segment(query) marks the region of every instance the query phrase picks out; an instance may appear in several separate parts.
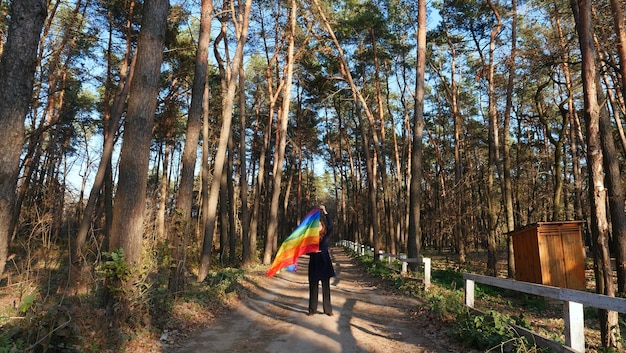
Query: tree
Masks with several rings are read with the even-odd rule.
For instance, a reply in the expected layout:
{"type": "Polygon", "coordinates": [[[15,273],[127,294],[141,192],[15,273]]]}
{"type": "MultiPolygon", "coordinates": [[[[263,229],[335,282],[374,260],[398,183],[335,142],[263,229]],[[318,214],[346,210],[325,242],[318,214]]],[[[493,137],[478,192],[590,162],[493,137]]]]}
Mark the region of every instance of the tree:
{"type": "Polygon", "coordinates": [[[264,254],[263,263],[267,264],[271,263],[271,256],[276,248],[278,223],[278,213],[281,189],[283,167],[287,137],[287,131],[290,109],[292,80],[294,64],[295,38],[295,30],[297,10],[296,1],[292,0],[290,3],[289,24],[287,35],[288,48],[287,51],[286,66],[284,70],[284,84],[282,90],[282,105],[279,111],[277,145],[275,154],[274,167],[273,189],[270,206],[270,216],[264,254]]]}
{"type": "Polygon", "coordinates": [[[239,97],[240,136],[239,144],[240,174],[239,172],[240,186],[241,212],[242,252],[242,261],[244,266],[252,264],[256,258],[256,240],[250,236],[250,221],[248,201],[248,173],[246,161],[246,120],[245,81],[245,72],[241,64],[239,76],[239,86],[240,90],[239,97]]]}
{"type": "Polygon", "coordinates": [[[11,18],[6,43],[1,53],[0,62],[0,149],[3,155],[0,159],[0,275],[3,274],[7,259],[13,212],[15,212],[16,186],[19,171],[20,157],[24,141],[24,124],[31,99],[34,75],[37,62],[37,52],[42,28],[47,15],[47,2],[39,0],[13,0],[11,4],[10,12],[11,18]]]}
{"type": "Polygon", "coordinates": [[[230,13],[232,20],[236,25],[237,31],[237,45],[232,64],[232,69],[226,81],[227,85],[226,90],[223,95],[221,111],[222,124],[220,134],[217,154],[215,158],[215,165],[207,202],[208,211],[204,225],[204,232],[202,250],[200,260],[200,266],[197,278],[198,282],[202,281],[207,277],[210,264],[210,257],[212,249],[214,229],[220,185],[220,177],[224,169],[226,161],[227,146],[230,139],[230,133],[232,122],[232,116],[235,91],[238,84],[239,65],[243,60],[243,51],[247,36],[248,30],[251,4],[252,0],[246,0],[242,9],[243,16],[238,16],[238,14],[231,11],[230,13]]]}
{"type": "MultiPolygon", "coordinates": [[[[508,80],[506,88],[506,100],[503,124],[503,191],[504,205],[506,216],[507,231],[511,232],[515,230],[515,222],[513,204],[513,198],[511,170],[512,169],[511,156],[511,137],[510,130],[511,112],[513,108],[513,91],[515,84],[515,71],[516,67],[515,62],[517,58],[517,4],[516,0],[511,0],[511,15],[512,19],[511,28],[511,49],[510,56],[507,61],[508,75],[508,80]]],[[[513,245],[510,237],[507,237],[508,263],[508,277],[515,278],[515,262],[513,245]]]]}
{"type": "MultiPolygon", "coordinates": [[[[609,229],[606,206],[606,191],[604,185],[604,176],[600,121],[600,106],[598,102],[597,71],[593,37],[592,16],[591,12],[592,6],[590,0],[570,0],[570,5],[574,14],[582,59],[582,72],[584,99],[584,113],[586,125],[588,172],[589,176],[589,188],[591,208],[591,222],[590,226],[594,241],[593,245],[596,282],[596,292],[604,295],[615,296],[615,290],[613,280],[609,249],[609,229]]],[[[616,347],[620,344],[617,340],[618,334],[618,316],[616,312],[610,312],[606,310],[600,310],[602,343],[604,347],[616,347]]]]}
{"type": "Polygon", "coordinates": [[[417,65],[416,69],[417,75],[416,82],[415,107],[412,139],[413,147],[411,155],[410,195],[409,204],[409,211],[408,258],[418,258],[421,246],[420,215],[422,193],[421,189],[422,175],[422,143],[424,120],[424,104],[426,53],[426,0],[419,0],[418,4],[419,8],[418,15],[418,29],[417,36],[418,48],[417,65]]]}
{"type": "Polygon", "coordinates": [[[109,247],[112,251],[120,248],[124,249],[125,258],[131,269],[135,270],[139,268],[141,258],[146,191],[153,123],[157,105],[157,96],[159,88],[159,75],[163,56],[168,10],[168,0],[157,0],[144,3],[141,31],[139,35],[135,76],[131,83],[123,143],[121,148],[119,180],[114,205],[112,230],[109,247]]]}
{"type": "MultiPolygon", "coordinates": [[[[337,58],[339,61],[339,70],[342,77],[349,86],[357,118],[357,124],[359,127],[363,144],[363,150],[367,174],[368,192],[367,197],[368,207],[371,214],[370,222],[369,226],[371,230],[373,247],[380,250],[382,246],[379,229],[379,221],[377,202],[377,182],[375,162],[375,157],[370,154],[369,132],[361,116],[364,112],[372,130],[375,125],[375,120],[372,110],[361,91],[356,84],[347,61],[346,56],[328,19],[318,0],[314,0],[313,4],[322,21],[322,25],[330,37],[337,50],[337,58]]],[[[380,144],[376,133],[372,133],[372,137],[375,154],[380,156],[380,144]]]]}
{"type": "MultiPolygon", "coordinates": [[[[618,290],[621,294],[626,294],[626,236],[624,215],[623,208],[617,208],[611,205],[613,226],[615,232],[617,260],[618,290]],[[620,222],[618,226],[616,222],[620,222]]],[[[622,102],[626,102],[626,27],[624,23],[624,4],[616,0],[610,0],[614,23],[614,30],[618,39],[617,49],[619,61],[619,69],[621,80],[622,102]]],[[[614,193],[611,191],[612,194],[622,194],[618,198],[612,197],[616,204],[623,201],[624,197],[621,191],[621,185],[619,181],[615,180],[614,186],[620,188],[620,192],[614,193]]],[[[611,138],[610,128],[604,136],[607,140],[611,138]]],[[[608,160],[618,164],[617,158],[610,158],[608,160]]],[[[621,127],[621,123],[615,114],[618,126],[621,127]]],[[[619,169],[616,174],[619,175],[619,169]]],[[[613,168],[617,167],[613,164],[613,168]]]]}
{"type": "Polygon", "coordinates": [[[464,213],[467,208],[468,200],[464,178],[464,165],[462,157],[464,140],[463,142],[465,118],[461,108],[462,105],[471,106],[473,102],[462,103],[462,83],[457,62],[462,59],[461,54],[464,50],[463,41],[459,36],[452,33],[448,23],[445,8],[441,8],[440,12],[442,19],[440,26],[432,35],[432,42],[441,41],[441,46],[447,45],[448,51],[441,50],[441,59],[437,54],[437,43],[433,43],[432,55],[429,61],[431,69],[436,73],[440,81],[440,85],[445,93],[449,110],[452,116],[454,132],[453,138],[454,148],[454,193],[456,197],[456,217],[454,229],[459,263],[466,264],[467,242],[467,229],[464,225],[464,213]],[[449,68],[444,67],[447,62],[449,68]]]}
{"type": "MultiPolygon", "coordinates": [[[[90,193],[76,235],[71,256],[72,262],[76,262],[82,254],[82,249],[86,241],[88,232],[93,219],[99,196],[102,192],[105,205],[105,238],[108,239],[112,218],[113,181],[111,157],[113,153],[117,133],[119,129],[134,71],[137,55],[133,55],[133,44],[131,30],[134,14],[134,1],[130,1],[128,11],[128,18],[126,24],[126,33],[125,50],[119,71],[119,82],[115,92],[111,94],[110,89],[106,89],[104,94],[103,125],[103,151],[90,193]]],[[[109,40],[107,51],[107,73],[105,86],[108,87],[114,79],[112,75],[113,68],[112,51],[112,44],[109,40]]],[[[109,18],[109,34],[112,38],[112,22],[109,18]]]]}
{"type": "Polygon", "coordinates": [[[619,60],[619,69],[621,80],[621,86],[622,98],[626,103],[626,26],[624,22],[624,3],[617,0],[610,0],[611,11],[614,23],[614,29],[617,39],[617,52],[619,60]]]}
{"type": "Polygon", "coordinates": [[[200,31],[195,61],[191,98],[191,105],[187,122],[186,140],[182,158],[182,165],[176,202],[176,217],[180,219],[176,222],[180,227],[172,232],[174,251],[173,255],[175,263],[170,278],[170,290],[174,291],[178,289],[185,268],[187,247],[187,238],[192,232],[191,221],[191,211],[193,199],[193,189],[199,137],[202,122],[203,110],[209,108],[203,105],[205,88],[207,90],[208,66],[208,49],[210,41],[211,25],[213,17],[213,0],[202,0],[201,5],[200,31]]]}

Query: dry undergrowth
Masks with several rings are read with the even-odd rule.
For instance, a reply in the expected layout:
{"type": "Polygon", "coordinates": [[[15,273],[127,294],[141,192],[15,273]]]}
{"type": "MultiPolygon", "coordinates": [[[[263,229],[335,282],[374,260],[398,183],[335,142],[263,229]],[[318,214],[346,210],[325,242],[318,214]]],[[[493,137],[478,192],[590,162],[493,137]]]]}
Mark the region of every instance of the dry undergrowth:
{"type": "MultiPolygon", "coordinates": [[[[220,298],[198,297],[203,288],[195,286],[190,297],[182,295],[166,307],[155,306],[143,311],[134,318],[132,328],[118,325],[111,319],[111,310],[102,309],[97,296],[98,287],[90,268],[81,274],[81,280],[69,285],[63,279],[63,275],[50,270],[50,263],[46,263],[46,271],[31,271],[27,277],[24,271],[18,271],[17,266],[7,268],[7,273],[0,283],[0,334],[5,336],[5,341],[0,340],[0,350],[10,348],[11,343],[6,337],[12,337],[14,346],[21,351],[31,348],[36,351],[77,352],[95,353],[100,352],[165,352],[179,345],[188,337],[223,317],[246,294],[245,281],[241,282],[238,294],[220,298]],[[22,339],[21,345],[14,345],[17,339],[22,339]],[[57,337],[51,340],[45,337],[57,337]]],[[[477,302],[477,307],[484,305],[491,309],[510,316],[523,315],[531,324],[532,330],[550,338],[563,340],[563,324],[561,303],[538,300],[525,308],[510,305],[511,299],[503,298],[485,303],[477,302]]],[[[428,323],[424,330],[429,330],[439,340],[449,339],[445,333],[445,323],[438,323],[434,315],[423,309],[412,313],[417,322],[428,323]]],[[[596,352],[600,343],[597,316],[585,309],[586,321],[585,338],[590,352],[596,352]]],[[[433,270],[457,266],[450,255],[435,253],[432,257],[433,270]]],[[[467,267],[471,272],[484,273],[484,261],[481,254],[472,254],[467,267]]],[[[261,281],[265,272],[257,268],[246,272],[246,277],[261,281]]],[[[500,262],[501,276],[505,277],[506,263],[500,262]]],[[[588,280],[589,290],[593,291],[593,281],[588,280]]],[[[587,269],[589,278],[593,278],[592,269],[587,269]]]]}

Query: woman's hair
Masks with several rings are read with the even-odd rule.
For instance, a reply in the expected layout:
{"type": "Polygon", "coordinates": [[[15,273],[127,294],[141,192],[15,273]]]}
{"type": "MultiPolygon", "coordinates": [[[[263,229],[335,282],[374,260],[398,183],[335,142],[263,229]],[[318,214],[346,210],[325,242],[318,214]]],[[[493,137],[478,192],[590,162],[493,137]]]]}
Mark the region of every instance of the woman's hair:
{"type": "Polygon", "coordinates": [[[321,237],[325,236],[326,232],[326,226],[324,222],[320,219],[319,223],[320,227],[319,234],[321,237]]]}

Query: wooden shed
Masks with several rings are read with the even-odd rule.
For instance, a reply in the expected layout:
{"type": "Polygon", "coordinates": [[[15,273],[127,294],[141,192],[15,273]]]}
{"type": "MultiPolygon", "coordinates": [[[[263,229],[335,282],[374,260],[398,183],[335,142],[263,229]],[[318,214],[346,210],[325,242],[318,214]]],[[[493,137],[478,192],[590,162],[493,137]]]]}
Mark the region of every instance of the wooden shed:
{"type": "Polygon", "coordinates": [[[519,230],[509,233],[513,242],[515,265],[515,274],[516,280],[578,290],[586,289],[585,268],[585,252],[582,233],[582,221],[565,221],[563,222],[540,222],[519,230]]]}

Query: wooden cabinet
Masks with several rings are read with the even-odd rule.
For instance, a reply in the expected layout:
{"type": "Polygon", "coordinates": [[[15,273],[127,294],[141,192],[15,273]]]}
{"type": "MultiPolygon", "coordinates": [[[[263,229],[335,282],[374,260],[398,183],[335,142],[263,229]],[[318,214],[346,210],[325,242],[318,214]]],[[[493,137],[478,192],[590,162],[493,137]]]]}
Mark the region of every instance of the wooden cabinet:
{"type": "Polygon", "coordinates": [[[513,242],[515,265],[515,276],[516,280],[572,289],[581,290],[586,289],[585,268],[585,250],[583,245],[582,226],[582,221],[569,221],[565,222],[540,222],[519,230],[509,233],[513,242]]]}

